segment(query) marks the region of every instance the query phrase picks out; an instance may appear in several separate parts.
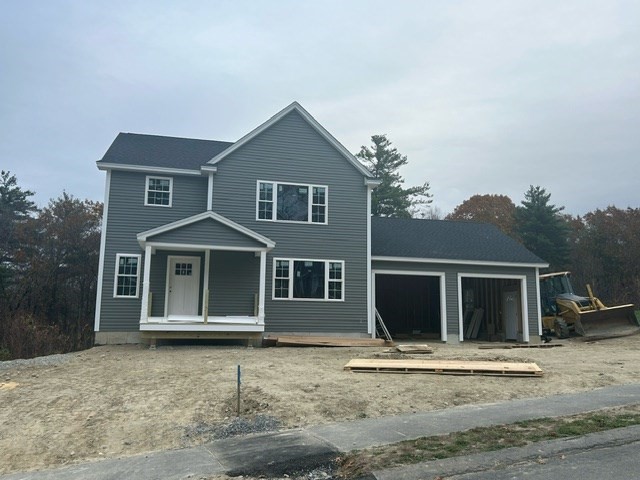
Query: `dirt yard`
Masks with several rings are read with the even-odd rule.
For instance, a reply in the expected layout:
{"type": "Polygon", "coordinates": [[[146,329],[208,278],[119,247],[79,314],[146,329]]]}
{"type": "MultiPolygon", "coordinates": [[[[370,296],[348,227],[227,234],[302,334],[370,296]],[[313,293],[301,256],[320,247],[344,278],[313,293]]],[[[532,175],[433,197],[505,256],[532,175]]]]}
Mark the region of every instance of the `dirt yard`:
{"type": "Polygon", "coordinates": [[[157,450],[185,447],[211,440],[213,432],[235,419],[236,366],[242,367],[243,417],[251,419],[257,415],[280,423],[282,429],[362,418],[447,408],[453,406],[588,390],[609,385],[640,382],[640,335],[589,343],[573,340],[557,341],[564,347],[544,349],[479,350],[477,343],[454,346],[432,344],[436,352],[420,358],[493,360],[537,363],[545,372],[542,378],[351,373],[342,368],[351,358],[376,358],[385,348],[252,348],[204,345],[192,346],[159,346],[156,351],[140,346],[106,346],[64,356],[57,364],[0,365],[0,473],[59,466],[84,460],[125,456],[157,450]]]}

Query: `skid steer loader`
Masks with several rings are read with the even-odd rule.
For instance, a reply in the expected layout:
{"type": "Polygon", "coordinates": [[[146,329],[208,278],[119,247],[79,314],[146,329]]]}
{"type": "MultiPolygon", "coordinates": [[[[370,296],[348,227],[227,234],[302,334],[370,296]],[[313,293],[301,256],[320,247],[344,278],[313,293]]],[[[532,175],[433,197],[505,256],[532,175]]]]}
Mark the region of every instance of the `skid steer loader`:
{"type": "Polygon", "coordinates": [[[543,329],[546,334],[553,332],[559,338],[568,338],[572,331],[581,336],[597,338],[606,338],[627,335],[640,332],[640,326],[634,312],[634,305],[630,304],[608,307],[593,295],[590,285],[587,285],[588,297],[582,297],[575,294],[570,278],[570,272],[565,271],[540,275],[540,291],[543,329]]]}

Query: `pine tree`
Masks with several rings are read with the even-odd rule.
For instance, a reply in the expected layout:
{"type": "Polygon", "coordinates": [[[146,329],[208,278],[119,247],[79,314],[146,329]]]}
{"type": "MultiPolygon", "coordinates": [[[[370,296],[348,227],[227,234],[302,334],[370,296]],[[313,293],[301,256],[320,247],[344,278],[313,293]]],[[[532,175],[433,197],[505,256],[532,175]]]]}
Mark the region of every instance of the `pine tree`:
{"type": "Polygon", "coordinates": [[[559,270],[567,267],[569,256],[569,246],[568,242],[569,230],[566,219],[561,213],[564,207],[558,207],[549,203],[551,194],[539,186],[531,186],[525,194],[525,199],[521,202],[521,206],[516,207],[515,216],[515,223],[516,231],[525,246],[541,258],[549,263],[551,270],[559,270]]]}
{"type": "Polygon", "coordinates": [[[399,168],[407,164],[407,157],[400,154],[386,137],[386,135],[375,135],[371,137],[372,143],[371,147],[362,146],[360,151],[356,155],[369,170],[382,182],[372,193],[372,204],[371,213],[375,216],[410,218],[418,206],[431,204],[432,196],[429,192],[430,186],[428,182],[416,187],[403,188],[404,179],[398,172],[399,168]]]}

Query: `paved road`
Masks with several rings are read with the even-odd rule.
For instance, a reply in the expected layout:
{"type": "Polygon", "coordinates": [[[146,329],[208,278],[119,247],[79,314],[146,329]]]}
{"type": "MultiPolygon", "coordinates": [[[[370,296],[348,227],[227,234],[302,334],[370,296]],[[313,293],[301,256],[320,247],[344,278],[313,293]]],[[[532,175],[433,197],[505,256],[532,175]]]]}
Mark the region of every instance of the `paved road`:
{"type": "Polygon", "coordinates": [[[570,453],[536,461],[529,461],[523,464],[511,465],[506,468],[494,469],[479,473],[474,473],[447,477],[448,480],[509,480],[526,478],[527,480],[572,479],[588,480],[617,479],[623,479],[627,480],[640,479],[640,457],[637,452],[640,447],[640,441],[618,446],[601,448],[591,448],[578,452],[570,453]]]}

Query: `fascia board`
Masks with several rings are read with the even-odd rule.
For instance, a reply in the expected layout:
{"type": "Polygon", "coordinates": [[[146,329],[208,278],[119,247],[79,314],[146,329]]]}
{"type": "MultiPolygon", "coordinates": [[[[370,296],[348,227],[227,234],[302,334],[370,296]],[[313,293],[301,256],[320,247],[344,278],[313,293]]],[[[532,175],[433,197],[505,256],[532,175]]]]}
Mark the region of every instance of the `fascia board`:
{"type": "Polygon", "coordinates": [[[202,174],[200,170],[181,169],[176,168],[132,165],[127,165],[108,163],[102,163],[100,161],[96,162],[98,170],[116,170],[140,172],[185,175],[201,176],[202,174]]]}
{"type": "Polygon", "coordinates": [[[372,261],[390,261],[416,263],[452,264],[461,265],[472,265],[485,266],[508,267],[533,268],[545,268],[549,266],[549,264],[543,263],[528,263],[506,262],[487,261],[467,260],[439,259],[430,258],[410,257],[380,256],[372,256],[372,261]]]}

